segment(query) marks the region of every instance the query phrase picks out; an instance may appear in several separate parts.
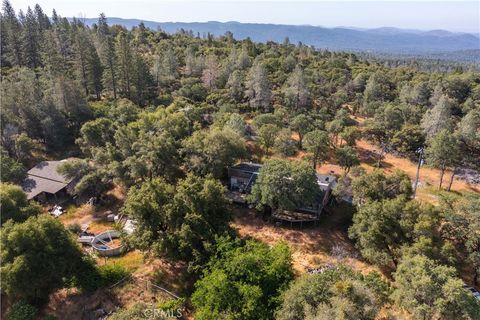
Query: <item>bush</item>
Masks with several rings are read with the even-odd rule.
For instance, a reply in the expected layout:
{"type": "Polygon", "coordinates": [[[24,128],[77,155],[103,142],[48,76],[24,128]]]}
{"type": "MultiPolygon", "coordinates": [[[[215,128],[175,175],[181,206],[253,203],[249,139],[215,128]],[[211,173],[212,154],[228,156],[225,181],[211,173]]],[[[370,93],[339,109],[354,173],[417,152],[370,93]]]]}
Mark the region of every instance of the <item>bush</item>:
{"type": "Polygon", "coordinates": [[[129,275],[129,272],[123,267],[119,265],[111,264],[106,264],[108,265],[103,265],[98,267],[99,273],[101,280],[102,287],[112,285],[116,283],[129,275]]]}
{"type": "Polygon", "coordinates": [[[112,264],[97,266],[92,263],[90,263],[88,268],[84,269],[81,276],[77,277],[74,282],[72,286],[76,286],[86,291],[93,291],[100,288],[112,285],[129,275],[129,272],[123,267],[119,265],[112,264]]]}
{"type": "Polygon", "coordinates": [[[80,234],[82,230],[80,225],[78,223],[74,223],[72,224],[71,224],[67,226],[67,230],[75,234],[80,234]]]}
{"type": "Polygon", "coordinates": [[[33,306],[24,302],[18,302],[12,306],[10,310],[6,315],[5,319],[8,320],[35,320],[36,318],[37,313],[37,309],[33,306]]]}
{"type": "Polygon", "coordinates": [[[149,306],[143,303],[137,303],[132,306],[127,309],[128,308],[118,310],[107,319],[112,320],[123,320],[142,319],[146,319],[145,314],[145,310],[150,307],[149,306]]]}
{"type": "Polygon", "coordinates": [[[185,303],[185,299],[184,298],[181,298],[177,299],[171,299],[164,302],[159,303],[157,306],[157,308],[164,311],[181,310],[182,310],[185,303]]]}
{"type": "Polygon", "coordinates": [[[284,156],[293,156],[296,152],[298,148],[297,142],[296,141],[292,139],[292,133],[290,129],[282,129],[280,131],[275,139],[274,145],[274,149],[279,153],[284,156]]]}
{"type": "Polygon", "coordinates": [[[297,279],[291,284],[289,289],[283,295],[283,300],[282,304],[275,314],[277,320],[318,319],[359,319],[372,320],[376,318],[377,313],[381,308],[387,298],[385,294],[388,294],[388,284],[386,284],[375,274],[369,274],[365,278],[359,273],[345,266],[340,265],[335,267],[322,270],[322,272],[315,274],[307,274],[297,279]]]}
{"type": "Polygon", "coordinates": [[[264,243],[253,240],[248,240],[241,246],[235,242],[225,238],[217,246],[217,258],[212,258],[210,265],[201,279],[195,283],[195,291],[192,296],[192,303],[196,309],[195,319],[201,320],[220,319],[273,319],[273,312],[279,305],[281,293],[285,290],[293,277],[291,251],[285,243],[279,243],[271,248],[264,243]]]}

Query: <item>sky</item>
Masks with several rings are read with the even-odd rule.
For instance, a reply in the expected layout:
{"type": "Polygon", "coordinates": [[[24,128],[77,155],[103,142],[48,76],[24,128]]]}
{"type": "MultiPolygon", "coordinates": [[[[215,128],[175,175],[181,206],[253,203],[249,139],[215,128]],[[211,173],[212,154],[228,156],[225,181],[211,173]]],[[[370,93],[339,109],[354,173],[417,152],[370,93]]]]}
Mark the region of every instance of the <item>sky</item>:
{"type": "Polygon", "coordinates": [[[234,0],[212,0],[208,1],[196,0],[159,1],[151,0],[84,0],[80,1],[66,0],[10,0],[16,10],[26,10],[29,5],[33,7],[35,3],[39,3],[48,15],[54,7],[58,14],[65,17],[83,17],[88,18],[97,17],[101,11],[109,17],[132,18],[162,22],[178,22],[233,21],[259,23],[268,23],[300,25],[304,24],[329,27],[336,27],[341,26],[363,28],[394,27],[408,29],[431,30],[441,29],[458,32],[471,32],[480,33],[480,1],[411,1],[397,1],[385,0],[381,1],[343,0],[338,1],[314,0],[301,1],[283,0],[276,1],[270,0],[264,1],[246,0],[242,1],[234,0]]]}

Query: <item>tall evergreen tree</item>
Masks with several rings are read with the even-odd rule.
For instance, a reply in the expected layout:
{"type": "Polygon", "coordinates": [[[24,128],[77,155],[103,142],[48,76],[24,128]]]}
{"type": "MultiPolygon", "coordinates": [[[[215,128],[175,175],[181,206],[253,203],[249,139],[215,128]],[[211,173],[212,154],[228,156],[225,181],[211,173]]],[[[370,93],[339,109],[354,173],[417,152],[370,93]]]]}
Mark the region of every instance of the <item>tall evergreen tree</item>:
{"type": "Polygon", "coordinates": [[[34,12],[39,28],[40,32],[43,33],[43,32],[51,27],[51,23],[49,18],[43,11],[43,10],[39,4],[36,4],[34,8],[34,12]]]}
{"type": "Polygon", "coordinates": [[[193,48],[189,46],[186,50],[185,55],[185,70],[184,72],[187,77],[190,77],[201,76],[204,66],[204,61],[203,56],[201,56],[197,57],[193,48]]]}
{"type": "Polygon", "coordinates": [[[215,55],[209,55],[206,60],[206,68],[203,70],[202,75],[202,81],[204,85],[207,89],[212,90],[217,88],[217,82],[220,75],[220,72],[216,57],[215,55]]]}
{"type": "Polygon", "coordinates": [[[143,106],[150,100],[154,97],[154,81],[152,76],[146,63],[141,55],[135,52],[133,62],[133,76],[132,83],[134,87],[134,99],[137,104],[143,106]]]}
{"type": "Polygon", "coordinates": [[[99,100],[102,89],[102,74],[103,70],[100,59],[97,53],[96,49],[90,36],[83,24],[78,24],[74,31],[74,46],[76,55],[75,59],[75,63],[79,80],[83,87],[86,95],[95,94],[99,100]]]}
{"type": "Polygon", "coordinates": [[[230,96],[238,102],[242,101],[244,89],[242,81],[242,75],[240,71],[236,70],[232,72],[228,78],[227,85],[227,86],[230,96]]]}
{"type": "Polygon", "coordinates": [[[116,68],[118,76],[118,84],[120,89],[123,96],[129,98],[131,97],[131,84],[133,73],[133,57],[132,52],[129,41],[128,36],[125,32],[120,32],[117,36],[115,42],[115,50],[117,54],[118,59],[117,60],[116,68]]]}
{"type": "Polygon", "coordinates": [[[3,8],[2,21],[4,21],[2,28],[6,28],[2,32],[5,38],[2,37],[3,48],[5,51],[4,53],[2,49],[2,56],[5,55],[5,60],[9,62],[12,65],[16,65],[18,66],[23,65],[22,46],[22,26],[16,15],[16,14],[12,6],[8,0],[3,0],[3,8]]]}
{"type": "Polygon", "coordinates": [[[443,129],[434,137],[430,139],[427,143],[428,145],[426,149],[426,157],[427,163],[435,167],[440,169],[440,176],[439,189],[441,189],[443,181],[444,174],[447,168],[456,166],[458,163],[460,154],[459,149],[459,143],[455,136],[447,129],[443,129]]]}
{"type": "Polygon", "coordinates": [[[174,52],[171,48],[167,48],[166,50],[162,50],[158,47],[153,70],[153,72],[157,86],[166,85],[178,78],[178,60],[174,52]]]}
{"type": "Polygon", "coordinates": [[[87,71],[87,48],[88,36],[83,29],[83,25],[77,24],[75,27],[73,34],[74,42],[75,55],[76,55],[75,63],[79,80],[83,87],[86,95],[88,96],[89,92],[88,88],[87,71]]]}
{"type": "Polygon", "coordinates": [[[99,56],[95,47],[91,41],[87,45],[87,80],[88,88],[89,92],[95,93],[97,99],[100,99],[100,96],[103,89],[102,76],[104,70],[99,56]]]}
{"type": "Polygon", "coordinates": [[[442,96],[431,110],[428,110],[424,115],[422,121],[422,126],[427,137],[427,139],[433,137],[437,134],[444,129],[453,130],[453,125],[452,110],[454,102],[446,96],[442,96]]]}
{"type": "Polygon", "coordinates": [[[104,69],[102,81],[103,81],[103,86],[108,89],[113,93],[113,98],[116,99],[117,97],[117,71],[116,73],[117,58],[114,40],[110,32],[105,14],[101,13],[98,20],[97,35],[99,46],[100,58],[105,68],[104,69]]]}
{"type": "Polygon", "coordinates": [[[271,94],[270,83],[268,77],[267,71],[265,67],[261,62],[257,62],[250,70],[247,78],[246,87],[246,96],[249,100],[250,107],[256,110],[269,111],[270,107],[271,99],[271,94]]]}
{"type": "Polygon", "coordinates": [[[289,107],[296,110],[307,107],[310,99],[309,91],[306,85],[303,71],[298,65],[293,72],[289,77],[283,91],[284,93],[286,102],[289,107]]]}

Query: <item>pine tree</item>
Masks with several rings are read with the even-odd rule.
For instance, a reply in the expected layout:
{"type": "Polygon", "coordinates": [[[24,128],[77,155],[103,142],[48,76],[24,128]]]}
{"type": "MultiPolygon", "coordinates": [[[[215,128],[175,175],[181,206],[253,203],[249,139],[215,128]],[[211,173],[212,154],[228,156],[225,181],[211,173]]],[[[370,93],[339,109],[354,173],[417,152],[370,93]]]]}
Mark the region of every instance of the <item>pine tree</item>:
{"type": "Polygon", "coordinates": [[[121,32],[116,36],[115,46],[115,50],[117,54],[118,59],[117,60],[116,68],[118,76],[118,84],[122,94],[129,99],[131,96],[131,79],[133,72],[133,58],[131,49],[128,37],[125,32],[121,32]]]}
{"type": "Polygon", "coordinates": [[[251,60],[246,49],[244,47],[238,57],[237,62],[237,67],[242,70],[244,70],[250,67],[251,65],[251,60]]]}
{"type": "Polygon", "coordinates": [[[425,152],[427,164],[435,167],[440,169],[440,174],[439,189],[441,189],[443,181],[444,173],[448,167],[455,167],[458,163],[460,154],[459,145],[457,138],[447,129],[440,130],[441,131],[428,141],[428,145],[425,152]]]}
{"type": "Polygon", "coordinates": [[[101,13],[98,22],[97,36],[99,44],[100,59],[104,67],[103,77],[102,78],[103,86],[107,88],[113,92],[113,98],[116,99],[117,97],[117,75],[116,71],[117,57],[116,53],[115,48],[114,40],[110,33],[109,28],[107,23],[107,19],[103,13],[101,13]]]}
{"type": "Polygon", "coordinates": [[[219,69],[216,57],[215,55],[209,55],[206,60],[206,68],[203,70],[202,75],[202,81],[205,87],[210,90],[213,90],[217,88],[217,83],[219,75],[219,69]]]}
{"type": "Polygon", "coordinates": [[[94,93],[99,100],[102,89],[102,73],[103,71],[100,59],[90,36],[83,24],[78,23],[73,33],[74,41],[74,47],[76,55],[75,63],[77,70],[78,77],[84,89],[87,96],[90,94],[94,93]]]}
{"type": "Polygon", "coordinates": [[[238,102],[240,102],[243,97],[244,88],[242,82],[242,75],[240,71],[236,70],[232,73],[231,73],[228,79],[227,84],[230,96],[238,102]]]}
{"type": "Polygon", "coordinates": [[[4,53],[2,49],[2,55],[5,55],[5,60],[9,62],[11,65],[15,65],[19,66],[23,65],[22,46],[22,41],[21,37],[22,33],[22,26],[16,15],[15,11],[8,0],[4,0],[3,7],[2,22],[3,20],[2,31],[4,27],[6,29],[2,32],[5,37],[2,37],[2,41],[5,52],[4,53]]]}
{"type": "Polygon", "coordinates": [[[188,78],[189,77],[201,76],[204,66],[204,62],[203,57],[204,56],[196,57],[194,49],[192,47],[188,47],[186,50],[185,55],[185,74],[188,78]]]}
{"type": "Polygon", "coordinates": [[[53,27],[55,42],[59,49],[59,51],[64,58],[67,63],[73,63],[74,59],[74,51],[71,36],[72,32],[72,28],[68,19],[58,16],[55,11],[52,19],[53,23],[53,27]]]}
{"type": "Polygon", "coordinates": [[[103,89],[102,79],[103,69],[100,58],[95,47],[92,42],[89,42],[87,48],[87,77],[88,87],[89,91],[95,93],[97,99],[100,99],[100,96],[103,89]]]}
{"type": "Polygon", "coordinates": [[[44,34],[42,45],[41,47],[42,59],[44,67],[44,76],[49,77],[56,76],[67,73],[69,69],[69,62],[61,53],[61,49],[56,40],[55,31],[49,31],[44,34]]]}
{"type": "Polygon", "coordinates": [[[151,100],[154,96],[154,81],[152,76],[146,63],[140,54],[136,53],[135,52],[134,56],[132,83],[134,87],[134,99],[137,104],[144,106],[147,101],[151,100]]]}
{"type": "Polygon", "coordinates": [[[87,48],[88,36],[84,30],[82,25],[77,24],[73,32],[74,43],[75,55],[76,56],[75,63],[79,80],[83,87],[87,96],[89,95],[87,76],[87,51],[86,53],[87,48]]]}
{"type": "Polygon", "coordinates": [[[22,40],[23,49],[25,62],[27,66],[34,69],[40,66],[40,28],[37,22],[34,14],[30,7],[28,7],[27,11],[23,25],[22,40]]]}
{"type": "Polygon", "coordinates": [[[298,65],[293,72],[289,77],[286,84],[284,89],[284,93],[287,105],[295,110],[298,110],[302,108],[306,108],[308,106],[310,98],[310,94],[305,82],[303,71],[298,65]]]}
{"type": "Polygon", "coordinates": [[[271,94],[270,83],[268,77],[267,71],[265,67],[262,63],[256,63],[250,70],[247,79],[246,86],[247,90],[246,92],[246,96],[249,100],[250,107],[257,110],[262,110],[268,112],[270,108],[271,98],[271,94]]]}
{"type": "Polygon", "coordinates": [[[40,33],[42,33],[46,30],[50,29],[51,25],[50,20],[46,14],[43,11],[40,5],[38,4],[36,4],[34,8],[34,13],[39,27],[40,33]]]}
{"type": "Polygon", "coordinates": [[[161,48],[158,48],[153,69],[153,72],[157,86],[168,84],[175,80],[179,76],[178,71],[178,60],[174,52],[171,48],[168,48],[162,52],[161,48]]]}
{"type": "Polygon", "coordinates": [[[5,20],[2,13],[0,13],[0,39],[2,39],[2,41],[0,41],[0,55],[1,53],[0,63],[3,67],[10,66],[10,63],[8,62],[7,55],[7,47],[5,41],[7,38],[6,25],[5,20]]]}
{"type": "Polygon", "coordinates": [[[452,130],[453,128],[452,108],[453,108],[454,101],[446,96],[442,96],[438,101],[433,108],[427,111],[424,115],[421,123],[425,133],[428,139],[433,137],[442,130],[445,129],[452,130]]]}

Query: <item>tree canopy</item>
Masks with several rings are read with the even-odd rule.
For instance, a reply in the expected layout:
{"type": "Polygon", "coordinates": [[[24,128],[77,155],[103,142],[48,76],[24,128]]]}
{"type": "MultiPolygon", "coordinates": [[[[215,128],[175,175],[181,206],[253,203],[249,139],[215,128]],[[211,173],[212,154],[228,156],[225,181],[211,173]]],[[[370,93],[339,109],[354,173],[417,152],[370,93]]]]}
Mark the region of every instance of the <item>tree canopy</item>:
{"type": "Polygon", "coordinates": [[[132,187],[121,211],[136,220],[136,228],[130,242],[140,249],[156,255],[165,255],[173,260],[182,260],[188,262],[191,273],[198,272],[208,259],[208,248],[213,242],[216,236],[229,232],[230,213],[224,193],[224,187],[217,181],[209,177],[203,178],[193,175],[189,175],[175,186],[171,185],[159,178],[150,180],[138,187],[132,187]]]}
{"type": "Polygon", "coordinates": [[[299,162],[292,162],[287,160],[274,159],[266,161],[260,171],[256,182],[253,187],[249,198],[259,209],[264,206],[268,206],[274,209],[281,209],[292,210],[300,207],[305,204],[313,203],[314,200],[319,191],[316,174],[314,170],[305,163],[299,162]]]}
{"type": "Polygon", "coordinates": [[[80,249],[60,222],[49,216],[43,215],[36,217],[31,217],[23,223],[14,223],[10,220],[2,226],[0,235],[2,264],[1,269],[2,288],[9,296],[35,303],[43,302],[53,290],[63,287],[70,280],[76,277],[83,276],[87,263],[80,249]]]}
{"type": "Polygon", "coordinates": [[[218,246],[220,251],[216,254],[216,259],[212,259],[207,270],[203,276],[195,285],[195,290],[192,296],[192,302],[196,308],[195,317],[199,319],[217,319],[222,317],[236,319],[271,319],[274,311],[279,304],[280,295],[293,277],[291,252],[286,244],[280,243],[272,247],[254,240],[247,240],[244,244],[226,243],[224,239],[218,246]]]}
{"type": "Polygon", "coordinates": [[[467,290],[463,288],[463,281],[457,277],[454,268],[438,264],[425,256],[417,255],[404,258],[398,268],[394,275],[396,287],[392,294],[392,298],[399,305],[411,312],[414,317],[425,319],[435,318],[446,319],[456,319],[461,318],[470,319],[474,319],[480,316],[480,309],[479,302],[467,290]]]}
{"type": "Polygon", "coordinates": [[[388,284],[381,280],[380,275],[376,273],[370,273],[366,277],[344,266],[340,266],[332,269],[328,269],[318,274],[308,275],[304,275],[293,282],[289,289],[285,292],[283,301],[281,306],[276,312],[276,320],[327,319],[374,319],[384,302],[388,297],[388,284]]]}
{"type": "Polygon", "coordinates": [[[2,225],[9,220],[16,222],[22,222],[28,219],[29,217],[38,215],[42,212],[42,208],[35,203],[28,202],[27,196],[23,190],[18,186],[10,184],[4,183],[0,183],[0,194],[1,202],[0,200],[1,223],[2,225]]]}

